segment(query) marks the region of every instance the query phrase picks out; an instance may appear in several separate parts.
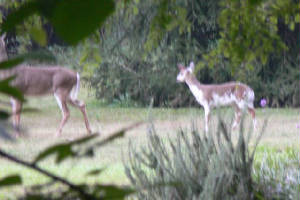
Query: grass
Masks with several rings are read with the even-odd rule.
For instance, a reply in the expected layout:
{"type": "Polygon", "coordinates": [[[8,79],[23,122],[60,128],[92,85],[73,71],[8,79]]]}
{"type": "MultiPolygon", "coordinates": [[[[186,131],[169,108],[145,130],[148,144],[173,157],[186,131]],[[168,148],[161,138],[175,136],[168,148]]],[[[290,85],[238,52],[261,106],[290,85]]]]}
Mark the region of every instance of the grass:
{"type": "MultiPolygon", "coordinates": [[[[30,162],[42,150],[48,146],[58,142],[62,142],[84,136],[86,132],[81,114],[78,110],[71,108],[71,117],[64,129],[61,137],[56,138],[55,133],[62,115],[53,96],[35,99],[29,99],[25,108],[38,108],[39,112],[29,112],[23,113],[21,123],[25,133],[24,137],[18,138],[12,143],[4,140],[0,140],[0,146],[8,152],[30,162]]],[[[156,128],[157,133],[161,135],[170,137],[177,132],[179,128],[189,128],[192,122],[196,123],[200,130],[204,130],[204,113],[202,108],[182,108],[178,109],[162,108],[156,108],[152,109],[144,108],[121,108],[104,106],[89,95],[86,89],[79,98],[84,99],[87,105],[87,109],[93,131],[101,132],[101,137],[104,137],[117,130],[138,121],[147,121],[152,120],[156,128]]],[[[51,158],[40,163],[41,166],[50,171],[79,183],[86,181],[90,183],[100,182],[105,183],[128,184],[129,182],[125,176],[122,162],[126,162],[129,141],[139,146],[145,144],[147,128],[147,123],[127,133],[126,137],[116,141],[98,150],[95,157],[91,159],[73,160],[56,165],[51,158]],[[106,167],[103,173],[96,177],[90,177],[85,175],[89,170],[106,167]]],[[[269,120],[268,126],[258,148],[258,153],[256,157],[258,163],[266,154],[271,158],[281,152],[299,152],[299,128],[297,127],[299,123],[299,109],[270,109],[257,109],[257,118],[259,129],[260,129],[265,118],[269,120]]],[[[23,182],[26,186],[44,183],[48,180],[39,174],[30,170],[11,163],[0,158],[0,178],[4,177],[11,174],[21,173],[23,178],[23,182]]],[[[23,191],[12,186],[10,189],[0,190],[0,199],[8,199],[23,191]]],[[[221,109],[220,114],[230,116],[233,114],[231,109],[221,109]]],[[[212,128],[217,122],[217,111],[214,111],[211,124],[212,128]]],[[[250,127],[251,121],[249,117],[246,118],[246,127],[250,127]]]]}

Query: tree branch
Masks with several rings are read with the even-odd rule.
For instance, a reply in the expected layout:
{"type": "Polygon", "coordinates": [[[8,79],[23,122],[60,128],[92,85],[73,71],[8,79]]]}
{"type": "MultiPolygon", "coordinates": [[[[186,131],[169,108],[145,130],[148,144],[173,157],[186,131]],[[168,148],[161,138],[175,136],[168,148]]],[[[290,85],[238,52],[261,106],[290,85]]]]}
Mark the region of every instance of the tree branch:
{"type": "Polygon", "coordinates": [[[73,190],[79,193],[84,199],[89,200],[94,200],[97,199],[93,196],[87,193],[80,187],[70,182],[63,178],[53,174],[41,168],[36,165],[25,161],[15,157],[7,153],[0,149],[0,156],[5,158],[12,162],[16,163],[34,170],[39,172],[44,175],[69,187],[73,190]]]}

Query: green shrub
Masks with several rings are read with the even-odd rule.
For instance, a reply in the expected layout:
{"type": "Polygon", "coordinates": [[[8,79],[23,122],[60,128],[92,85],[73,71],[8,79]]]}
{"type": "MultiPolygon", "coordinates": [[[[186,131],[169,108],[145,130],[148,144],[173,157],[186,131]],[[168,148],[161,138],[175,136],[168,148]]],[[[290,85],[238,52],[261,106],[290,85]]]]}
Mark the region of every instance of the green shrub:
{"type": "MultiPolygon", "coordinates": [[[[207,134],[200,132],[194,128],[189,131],[181,130],[177,135],[176,139],[163,139],[156,134],[154,128],[149,129],[148,142],[139,152],[134,146],[130,145],[130,160],[125,169],[127,175],[133,185],[139,192],[137,195],[138,199],[295,199],[297,191],[299,194],[299,176],[298,167],[291,167],[289,171],[285,171],[285,167],[274,170],[272,165],[265,165],[263,160],[261,167],[256,164],[254,168],[254,158],[257,142],[262,134],[258,135],[254,147],[248,145],[251,138],[251,131],[247,133],[241,128],[238,135],[232,133],[225,128],[225,124],[221,121],[216,132],[207,134]],[[276,177],[284,182],[289,181],[289,184],[279,184],[275,177],[280,173],[283,175],[276,177]],[[281,187],[280,192],[277,187],[281,187]],[[273,193],[274,190],[278,192],[273,193]]],[[[285,162],[287,167],[290,162],[285,162]]]]}

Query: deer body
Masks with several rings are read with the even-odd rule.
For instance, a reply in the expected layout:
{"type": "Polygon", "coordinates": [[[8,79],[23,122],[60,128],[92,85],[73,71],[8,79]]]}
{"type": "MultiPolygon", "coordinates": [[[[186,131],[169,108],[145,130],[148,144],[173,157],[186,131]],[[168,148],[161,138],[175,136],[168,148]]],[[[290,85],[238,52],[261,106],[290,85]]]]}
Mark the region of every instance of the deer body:
{"type": "Polygon", "coordinates": [[[240,120],[241,115],[241,111],[248,109],[252,116],[254,125],[255,127],[255,112],[253,103],[255,98],[254,91],[248,86],[244,84],[237,82],[230,82],[222,84],[214,84],[206,85],[199,82],[193,74],[194,64],[191,62],[189,67],[187,68],[181,65],[178,65],[180,71],[177,77],[177,81],[186,83],[199,104],[204,107],[205,115],[205,131],[208,132],[208,124],[210,116],[210,112],[212,108],[222,106],[231,106],[235,107],[235,121],[232,128],[236,128],[240,120]]]}
{"type": "MultiPolygon", "coordinates": [[[[49,95],[53,94],[56,99],[63,116],[58,130],[56,136],[60,135],[65,124],[69,118],[70,113],[67,104],[69,104],[77,108],[82,112],[88,133],[91,133],[91,131],[88,119],[84,102],[77,99],[78,94],[80,85],[80,78],[79,74],[69,69],[64,68],[59,66],[32,66],[20,65],[9,70],[0,70],[0,79],[7,78],[11,76],[15,76],[14,80],[12,81],[12,85],[17,88],[26,96],[40,96],[49,95]]],[[[13,125],[17,132],[19,132],[20,118],[22,107],[22,102],[16,99],[12,98],[11,99],[13,118],[13,125]]],[[[3,37],[1,37],[0,44],[0,53],[5,51],[5,55],[0,55],[1,59],[7,59],[3,37]]]]}

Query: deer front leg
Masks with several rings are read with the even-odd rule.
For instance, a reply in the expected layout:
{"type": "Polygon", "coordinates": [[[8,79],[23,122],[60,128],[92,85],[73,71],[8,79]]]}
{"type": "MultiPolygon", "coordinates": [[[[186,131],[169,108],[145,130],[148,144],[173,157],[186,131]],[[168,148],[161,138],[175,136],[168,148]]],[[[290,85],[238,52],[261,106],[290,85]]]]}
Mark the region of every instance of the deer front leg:
{"type": "Polygon", "coordinates": [[[205,132],[208,133],[208,126],[210,118],[210,110],[209,106],[204,106],[205,116],[205,132]]]}
{"type": "Polygon", "coordinates": [[[241,116],[241,110],[237,105],[235,108],[236,112],[235,110],[235,119],[233,125],[232,124],[232,129],[235,130],[240,122],[241,116]]]}

